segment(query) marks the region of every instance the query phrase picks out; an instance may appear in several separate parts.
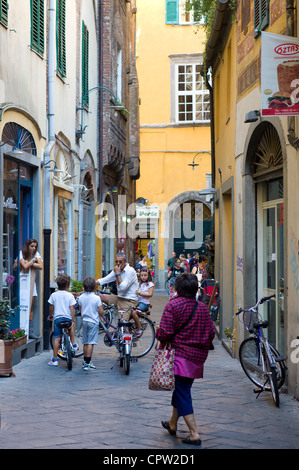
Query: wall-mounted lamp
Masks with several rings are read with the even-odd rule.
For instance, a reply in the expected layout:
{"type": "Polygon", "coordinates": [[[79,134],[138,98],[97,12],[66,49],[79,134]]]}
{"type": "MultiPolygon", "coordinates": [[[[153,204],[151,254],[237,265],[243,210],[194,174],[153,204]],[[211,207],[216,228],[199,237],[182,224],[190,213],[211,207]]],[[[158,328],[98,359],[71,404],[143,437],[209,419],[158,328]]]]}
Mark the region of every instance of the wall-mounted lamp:
{"type": "Polygon", "coordinates": [[[199,166],[199,164],[193,163],[195,162],[195,158],[198,157],[196,156],[202,153],[207,153],[211,155],[211,152],[210,151],[205,151],[205,150],[197,152],[193,158],[193,162],[192,163],[188,164],[188,166],[192,166],[193,171],[195,166],[199,166]]]}
{"type": "Polygon", "coordinates": [[[138,197],[140,198],[137,198],[136,203],[138,206],[142,206],[146,204],[148,201],[148,200],[142,197],[138,197]]]}
{"type": "Polygon", "coordinates": [[[246,113],[245,118],[244,124],[245,123],[247,123],[256,122],[261,115],[259,110],[254,110],[246,113]]]}
{"type": "Polygon", "coordinates": [[[57,168],[56,161],[54,160],[50,160],[46,162],[41,161],[41,168],[48,168],[46,169],[50,168],[50,163],[53,162],[54,162],[54,168],[49,170],[49,172],[57,173],[61,173],[62,171],[57,168]]]}

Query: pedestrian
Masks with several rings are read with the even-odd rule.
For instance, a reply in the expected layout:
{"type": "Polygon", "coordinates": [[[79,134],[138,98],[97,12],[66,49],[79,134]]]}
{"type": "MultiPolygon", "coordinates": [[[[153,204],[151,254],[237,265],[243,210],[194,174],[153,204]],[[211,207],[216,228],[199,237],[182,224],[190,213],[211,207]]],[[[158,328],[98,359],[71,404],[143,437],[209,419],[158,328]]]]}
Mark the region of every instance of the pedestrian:
{"type": "Polygon", "coordinates": [[[167,263],[168,267],[171,268],[174,266],[175,262],[175,261],[177,257],[175,252],[172,252],[172,254],[171,259],[170,257],[167,263]]]}
{"type": "Polygon", "coordinates": [[[48,301],[50,305],[48,320],[54,320],[54,332],[53,336],[54,340],[53,347],[53,355],[51,360],[47,365],[54,366],[58,366],[58,350],[60,345],[62,334],[62,329],[60,325],[62,323],[68,321],[72,322],[71,326],[68,331],[70,336],[72,347],[74,351],[78,350],[79,348],[75,341],[73,326],[75,322],[75,312],[74,308],[76,301],[73,295],[68,291],[70,286],[71,278],[65,274],[61,274],[56,279],[58,290],[52,293],[48,301]]]}
{"type": "Polygon", "coordinates": [[[33,318],[34,300],[37,295],[37,291],[35,279],[36,279],[36,270],[43,270],[43,261],[38,251],[38,241],[32,238],[27,240],[26,240],[20,254],[20,266],[21,272],[25,274],[30,273],[30,283],[29,290],[30,288],[29,303],[30,308],[29,319],[29,339],[35,339],[39,338],[34,334],[33,322],[33,318]]]}
{"type": "Polygon", "coordinates": [[[95,290],[97,285],[95,279],[91,277],[86,277],[83,282],[84,293],[80,295],[78,299],[79,309],[81,313],[83,324],[83,332],[82,339],[84,356],[83,367],[85,371],[96,368],[91,360],[93,352],[94,346],[98,341],[99,318],[99,314],[104,315],[104,310],[100,296],[95,294],[95,290]]]}
{"type": "Polygon", "coordinates": [[[196,275],[198,279],[199,287],[201,286],[202,281],[206,280],[208,277],[206,269],[207,260],[206,256],[202,255],[199,255],[199,256],[196,263],[194,264],[191,272],[196,275]]]}
{"type": "Polygon", "coordinates": [[[138,286],[138,278],[135,269],[128,264],[125,253],[121,252],[116,254],[116,265],[112,271],[106,276],[97,280],[96,283],[101,286],[116,281],[117,287],[117,294],[100,294],[101,301],[109,305],[115,304],[118,310],[125,310],[123,317],[125,321],[129,321],[131,316],[132,308],[138,306],[138,297],[136,293],[138,286]]]}
{"type": "Polygon", "coordinates": [[[190,271],[191,273],[194,265],[197,261],[199,254],[198,252],[193,252],[192,256],[189,260],[190,271]]]}
{"type": "MultiPolygon", "coordinates": [[[[142,312],[149,308],[150,300],[153,295],[155,286],[152,280],[152,276],[150,270],[147,268],[143,268],[140,270],[139,281],[139,287],[136,293],[138,296],[138,307],[142,312]]],[[[143,332],[139,318],[137,313],[134,309],[132,312],[132,316],[134,320],[137,327],[137,331],[136,336],[137,338],[142,336],[143,332]]]]}
{"type": "Polygon", "coordinates": [[[175,389],[172,395],[172,414],[170,420],[161,422],[162,426],[172,435],[176,435],[178,420],[182,415],[190,432],[189,436],[181,441],[185,444],[200,445],[201,441],[197,428],[192,404],[191,389],[194,379],[203,378],[204,365],[210,349],[214,349],[212,342],[215,335],[214,325],[207,307],[202,303],[195,300],[198,287],[196,275],[185,273],[178,276],[175,281],[175,288],[177,292],[177,297],[171,300],[166,305],[156,335],[162,346],[170,342],[175,351],[174,373],[175,377],[175,389]],[[176,335],[176,331],[184,324],[182,328],[176,335]]]}

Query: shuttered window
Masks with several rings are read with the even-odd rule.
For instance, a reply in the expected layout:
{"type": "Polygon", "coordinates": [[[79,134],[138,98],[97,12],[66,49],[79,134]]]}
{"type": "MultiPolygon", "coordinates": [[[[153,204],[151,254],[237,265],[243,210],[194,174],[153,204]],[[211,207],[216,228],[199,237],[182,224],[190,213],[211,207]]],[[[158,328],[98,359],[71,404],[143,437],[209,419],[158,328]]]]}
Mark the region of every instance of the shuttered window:
{"type": "Polygon", "coordinates": [[[166,0],[166,24],[178,24],[179,22],[179,1],[177,0],[166,0]]]}
{"type": "Polygon", "coordinates": [[[44,51],[44,0],[31,0],[31,48],[35,51],[41,55],[43,55],[44,51]]]}
{"type": "Polygon", "coordinates": [[[8,25],[8,4],[7,0],[0,0],[0,23],[1,23],[6,26],[8,25]]]}
{"type": "Polygon", "coordinates": [[[89,103],[89,97],[88,93],[89,87],[89,32],[84,22],[82,22],[82,103],[84,107],[88,107],[89,103]]]}
{"type": "Polygon", "coordinates": [[[66,49],[65,26],[65,18],[66,0],[57,0],[56,15],[57,16],[56,21],[56,39],[57,61],[57,73],[61,78],[66,77],[66,49]]]}
{"type": "Polygon", "coordinates": [[[259,36],[261,31],[265,29],[269,24],[269,6],[270,0],[255,0],[254,3],[254,25],[255,37],[259,36]]]}

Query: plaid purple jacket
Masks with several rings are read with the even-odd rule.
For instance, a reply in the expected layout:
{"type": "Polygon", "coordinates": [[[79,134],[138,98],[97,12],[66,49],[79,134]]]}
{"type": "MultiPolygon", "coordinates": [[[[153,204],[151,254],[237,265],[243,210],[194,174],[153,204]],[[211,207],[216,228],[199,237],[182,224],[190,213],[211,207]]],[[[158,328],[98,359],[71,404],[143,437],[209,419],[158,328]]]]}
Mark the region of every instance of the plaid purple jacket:
{"type": "Polygon", "coordinates": [[[160,323],[160,327],[156,333],[156,338],[163,344],[170,341],[172,346],[175,350],[175,355],[182,357],[195,363],[204,363],[208,355],[209,350],[213,349],[212,342],[215,335],[214,325],[207,307],[202,303],[198,301],[198,306],[192,318],[184,328],[176,335],[175,332],[191,315],[195,305],[195,299],[191,299],[183,297],[176,297],[168,302],[165,307],[160,323]]]}

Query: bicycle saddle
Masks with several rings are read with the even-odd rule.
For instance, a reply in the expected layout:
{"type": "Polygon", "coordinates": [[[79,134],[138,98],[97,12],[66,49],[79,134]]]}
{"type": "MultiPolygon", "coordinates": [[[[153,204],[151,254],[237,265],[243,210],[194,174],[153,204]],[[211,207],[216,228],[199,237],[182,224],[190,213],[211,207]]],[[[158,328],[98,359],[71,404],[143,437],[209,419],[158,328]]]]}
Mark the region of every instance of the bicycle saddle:
{"type": "Polygon", "coordinates": [[[269,322],[267,321],[257,321],[259,322],[255,322],[253,325],[253,327],[258,329],[259,328],[267,328],[269,326],[269,322]]]}
{"type": "Polygon", "coordinates": [[[71,321],[64,321],[66,322],[62,322],[58,325],[62,328],[64,328],[69,329],[71,326],[71,321]]]}

